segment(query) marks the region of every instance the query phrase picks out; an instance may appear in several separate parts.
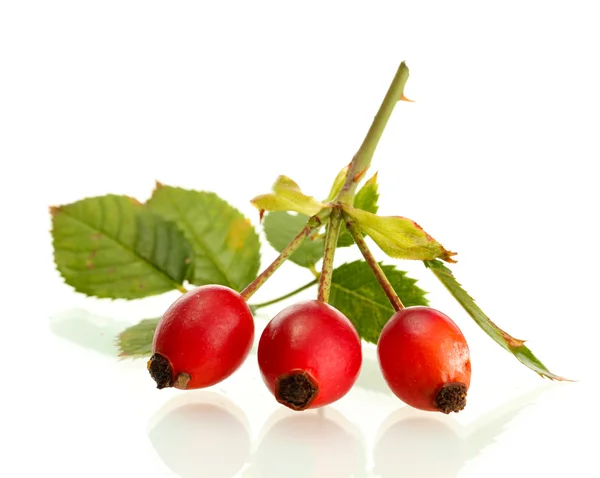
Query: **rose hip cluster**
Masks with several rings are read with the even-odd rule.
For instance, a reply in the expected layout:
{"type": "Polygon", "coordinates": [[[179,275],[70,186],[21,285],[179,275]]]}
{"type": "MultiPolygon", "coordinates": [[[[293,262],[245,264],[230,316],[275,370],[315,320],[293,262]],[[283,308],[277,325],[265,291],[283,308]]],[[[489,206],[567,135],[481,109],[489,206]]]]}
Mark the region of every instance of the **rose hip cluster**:
{"type": "MultiPolygon", "coordinates": [[[[345,395],[356,382],[361,368],[362,356],[361,340],[350,320],[334,307],[318,300],[310,300],[297,303],[284,309],[269,322],[259,339],[258,362],[263,380],[278,402],[294,410],[303,410],[331,404],[345,395]]],[[[254,323],[251,310],[242,296],[230,288],[218,285],[209,285],[199,287],[181,296],[165,313],[156,330],[153,342],[153,354],[148,363],[148,369],[158,388],[196,389],[211,386],[227,378],[240,367],[248,355],[254,339],[254,323]]],[[[469,350],[463,334],[450,318],[435,309],[419,306],[402,309],[393,315],[382,330],[377,346],[378,357],[382,374],[393,393],[408,405],[419,409],[447,413],[464,409],[471,373],[469,350]]]]}

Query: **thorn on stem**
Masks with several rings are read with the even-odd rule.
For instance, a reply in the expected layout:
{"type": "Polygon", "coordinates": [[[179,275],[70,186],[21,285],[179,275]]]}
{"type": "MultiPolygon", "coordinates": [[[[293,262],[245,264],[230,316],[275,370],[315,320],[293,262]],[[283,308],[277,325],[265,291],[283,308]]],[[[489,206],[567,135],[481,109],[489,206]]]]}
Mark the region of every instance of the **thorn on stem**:
{"type": "Polygon", "coordinates": [[[365,167],[364,169],[359,172],[353,177],[353,181],[356,182],[358,182],[366,172],[368,168],[369,167],[365,167]]]}

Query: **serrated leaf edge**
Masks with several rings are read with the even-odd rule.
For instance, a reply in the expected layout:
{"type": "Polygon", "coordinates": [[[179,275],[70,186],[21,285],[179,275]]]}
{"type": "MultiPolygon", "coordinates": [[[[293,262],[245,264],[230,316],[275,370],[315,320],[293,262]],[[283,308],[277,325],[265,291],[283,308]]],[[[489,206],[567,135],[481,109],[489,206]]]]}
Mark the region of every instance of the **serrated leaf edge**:
{"type": "MultiPolygon", "coordinates": [[[[106,197],[110,196],[123,197],[128,199],[135,205],[140,207],[140,211],[146,213],[142,208],[143,204],[135,198],[125,195],[108,194],[103,196],[96,196],[83,198],[75,202],[58,206],[50,206],[49,211],[52,218],[52,226],[50,232],[52,236],[53,254],[55,269],[59,274],[62,279],[64,284],[72,288],[77,292],[85,295],[89,297],[95,297],[101,299],[120,300],[136,300],[141,297],[115,297],[111,295],[96,294],[82,288],[78,285],[70,284],[59,268],[59,266],[56,262],[56,257],[55,253],[56,249],[55,244],[56,240],[53,233],[54,229],[54,219],[57,215],[62,213],[95,232],[102,232],[104,236],[114,242],[121,247],[159,272],[169,281],[173,284],[173,289],[178,290],[182,292],[186,291],[182,283],[179,283],[170,277],[167,273],[145,258],[136,252],[131,247],[116,240],[105,232],[90,225],[76,217],[65,212],[64,208],[73,204],[86,200],[106,197]]],[[[176,224],[154,213],[148,212],[148,213],[155,214],[160,220],[174,224],[177,229],[179,229],[176,224]]]]}
{"type": "Polygon", "coordinates": [[[524,345],[524,341],[515,338],[501,329],[485,314],[472,297],[463,287],[454,276],[451,270],[438,260],[432,260],[428,261],[423,261],[426,268],[430,269],[448,291],[459,303],[467,313],[483,331],[499,345],[510,353],[524,365],[542,377],[558,381],[574,381],[563,377],[559,376],[549,371],[545,365],[533,354],[529,348],[524,345]],[[445,274],[448,275],[471,301],[473,305],[488,321],[499,333],[504,340],[504,343],[499,342],[484,329],[467,309],[445,282],[435,272],[440,271],[445,274]],[[529,358],[532,363],[530,364],[521,357],[522,353],[529,358]],[[508,336],[512,340],[506,340],[508,336]],[[532,367],[534,364],[536,368],[532,367]]]}

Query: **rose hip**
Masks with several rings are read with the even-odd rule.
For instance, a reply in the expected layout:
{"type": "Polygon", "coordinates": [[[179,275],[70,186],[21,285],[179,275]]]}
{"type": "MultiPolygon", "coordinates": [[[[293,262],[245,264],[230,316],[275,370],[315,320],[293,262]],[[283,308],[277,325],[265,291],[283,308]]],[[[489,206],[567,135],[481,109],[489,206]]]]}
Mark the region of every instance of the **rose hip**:
{"type": "Polygon", "coordinates": [[[297,303],[283,310],[271,320],[261,335],[258,348],[258,362],[263,380],[278,402],[294,410],[301,410],[320,407],[331,403],[343,397],[351,388],[358,377],[362,360],[361,342],[358,333],[347,317],[328,304],[315,300],[297,303]]]}
{"type": "Polygon", "coordinates": [[[470,353],[464,336],[455,323],[443,313],[428,307],[416,306],[398,310],[384,326],[378,341],[377,348],[380,367],[384,377],[393,393],[406,403],[416,408],[429,411],[440,411],[446,414],[462,410],[466,404],[466,395],[470,384],[471,372],[470,353]]]}
{"type": "Polygon", "coordinates": [[[153,354],[148,364],[149,372],[157,384],[157,388],[174,387],[182,389],[195,389],[211,386],[225,379],[238,369],[249,353],[254,337],[254,323],[252,314],[245,300],[235,291],[222,285],[205,285],[192,290],[183,295],[170,306],[159,323],[155,332],[152,350],[153,354]]]}

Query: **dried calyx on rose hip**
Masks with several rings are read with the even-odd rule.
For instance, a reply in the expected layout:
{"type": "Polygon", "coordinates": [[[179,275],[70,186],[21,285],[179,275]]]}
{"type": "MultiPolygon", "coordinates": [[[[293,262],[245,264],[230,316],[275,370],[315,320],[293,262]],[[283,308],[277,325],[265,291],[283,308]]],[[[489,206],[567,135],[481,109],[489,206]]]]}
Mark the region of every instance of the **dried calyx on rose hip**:
{"type": "Polygon", "coordinates": [[[173,387],[181,389],[195,389],[211,386],[225,379],[241,366],[250,351],[254,337],[254,323],[252,313],[246,302],[239,293],[227,287],[219,285],[205,285],[189,291],[176,300],[169,308],[160,321],[155,332],[152,347],[152,356],[148,363],[148,369],[158,388],[173,387]]]}
{"type": "Polygon", "coordinates": [[[470,353],[465,338],[456,324],[444,314],[432,308],[421,306],[415,306],[399,310],[390,319],[383,328],[377,344],[378,359],[383,376],[394,394],[410,406],[427,411],[439,411],[445,413],[458,412],[464,408],[471,377],[470,353]]]}
{"type": "Polygon", "coordinates": [[[258,348],[258,362],[263,380],[278,402],[294,410],[302,410],[324,406],[334,402],[344,396],[352,387],[356,381],[361,368],[362,356],[361,342],[358,333],[347,317],[332,306],[317,300],[312,300],[297,303],[284,309],[271,320],[262,333],[258,348]]]}

